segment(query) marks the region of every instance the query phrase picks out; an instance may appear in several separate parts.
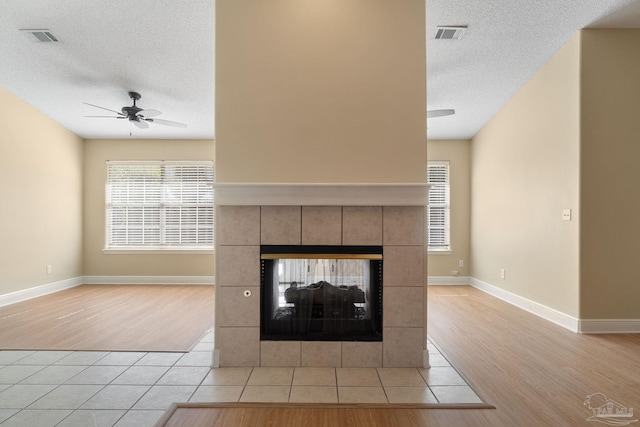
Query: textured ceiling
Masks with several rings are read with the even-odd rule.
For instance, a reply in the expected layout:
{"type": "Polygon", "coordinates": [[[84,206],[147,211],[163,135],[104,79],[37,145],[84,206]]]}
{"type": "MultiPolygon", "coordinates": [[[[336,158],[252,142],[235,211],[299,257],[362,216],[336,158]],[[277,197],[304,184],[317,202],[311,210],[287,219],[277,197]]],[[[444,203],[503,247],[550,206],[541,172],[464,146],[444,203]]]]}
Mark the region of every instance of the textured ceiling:
{"type": "Polygon", "coordinates": [[[161,111],[159,118],[185,123],[189,127],[182,129],[151,124],[149,129],[132,128],[134,138],[214,138],[214,3],[210,0],[171,1],[167,0],[109,1],[85,0],[2,0],[0,12],[0,85],[80,136],[86,138],[129,138],[130,123],[126,120],[88,118],[84,115],[102,115],[111,113],[82,104],[86,102],[119,111],[121,107],[132,105],[127,91],[136,91],[143,95],[137,106],[161,111]],[[50,29],[61,43],[35,43],[18,29],[50,29]]]}
{"type": "Polygon", "coordinates": [[[456,115],[428,119],[428,139],[468,139],[474,136],[525,83],[533,77],[578,30],[588,27],[640,27],[640,1],[634,0],[427,0],[427,97],[428,109],[454,108],[456,115]],[[437,25],[468,25],[464,37],[460,40],[434,40],[437,25]]]}
{"type": "MultiPolygon", "coordinates": [[[[86,102],[116,110],[132,104],[126,92],[133,90],[143,94],[137,106],[163,111],[159,118],[186,123],[189,127],[182,129],[151,124],[149,129],[132,129],[134,138],[214,138],[214,0],[169,1],[165,0],[112,1],[82,0],[3,0],[0,12],[0,85],[83,138],[129,138],[130,123],[122,120],[83,117],[110,113],[82,104],[86,102]],[[58,44],[33,42],[19,29],[48,29],[61,40],[58,44]]],[[[638,27],[640,20],[640,1],[632,0],[427,0],[427,63],[428,109],[455,108],[456,115],[428,120],[428,136],[432,139],[470,138],[532,77],[577,30],[586,27],[638,27]],[[464,39],[457,41],[433,40],[436,25],[468,25],[464,39]]]]}

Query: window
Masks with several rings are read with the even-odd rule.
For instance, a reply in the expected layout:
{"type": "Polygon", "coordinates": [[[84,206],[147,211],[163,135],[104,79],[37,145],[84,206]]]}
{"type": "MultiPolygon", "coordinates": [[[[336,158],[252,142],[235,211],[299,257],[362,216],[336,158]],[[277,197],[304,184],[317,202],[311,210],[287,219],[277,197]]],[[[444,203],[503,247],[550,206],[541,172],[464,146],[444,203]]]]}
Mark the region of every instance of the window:
{"type": "Polygon", "coordinates": [[[106,250],[213,250],[214,226],[213,184],[214,180],[213,161],[107,161],[106,201],[106,250]]]}
{"type": "Polygon", "coordinates": [[[429,161],[427,168],[427,182],[432,185],[430,189],[427,209],[428,237],[428,251],[450,251],[450,197],[449,174],[449,161],[429,161]]]}

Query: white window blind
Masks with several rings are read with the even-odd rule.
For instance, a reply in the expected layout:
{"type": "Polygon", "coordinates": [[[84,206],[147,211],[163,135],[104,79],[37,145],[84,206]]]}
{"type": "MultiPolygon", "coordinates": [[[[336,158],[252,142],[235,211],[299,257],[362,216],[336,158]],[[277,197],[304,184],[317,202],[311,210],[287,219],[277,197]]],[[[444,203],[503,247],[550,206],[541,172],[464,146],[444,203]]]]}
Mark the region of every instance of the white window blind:
{"type": "Polygon", "coordinates": [[[213,161],[107,161],[106,201],[106,249],[196,249],[213,250],[214,224],[213,184],[214,180],[213,161]]]}
{"type": "Polygon", "coordinates": [[[450,196],[449,173],[449,162],[445,161],[429,161],[427,169],[427,182],[432,185],[429,191],[429,198],[427,210],[428,226],[428,249],[431,251],[446,251],[450,250],[450,196]]]}

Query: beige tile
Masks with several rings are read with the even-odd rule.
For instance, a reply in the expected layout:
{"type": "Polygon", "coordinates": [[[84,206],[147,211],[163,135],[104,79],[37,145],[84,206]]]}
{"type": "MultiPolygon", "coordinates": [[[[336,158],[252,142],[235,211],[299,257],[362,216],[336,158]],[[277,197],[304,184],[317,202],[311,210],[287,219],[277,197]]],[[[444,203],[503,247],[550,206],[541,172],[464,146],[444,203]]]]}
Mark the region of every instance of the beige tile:
{"type": "Polygon", "coordinates": [[[426,386],[426,383],[416,368],[378,368],[377,370],[383,385],[385,388],[389,386],[402,386],[406,387],[411,386],[426,386]]]}
{"type": "Polygon", "coordinates": [[[260,206],[219,206],[217,210],[216,217],[217,227],[216,232],[219,245],[260,245],[260,206]]]}
{"type": "Polygon", "coordinates": [[[259,246],[220,246],[216,252],[216,284],[218,288],[222,286],[260,286],[260,250],[259,246]]]}
{"type": "Polygon", "coordinates": [[[269,366],[276,367],[293,367],[300,366],[301,362],[301,343],[298,341],[261,341],[261,362],[260,366],[265,367],[269,366]]]}
{"type": "Polygon", "coordinates": [[[188,402],[238,402],[244,388],[243,386],[208,386],[207,385],[198,387],[188,402]]]}
{"type": "Polygon", "coordinates": [[[440,352],[437,348],[432,342],[428,340],[427,343],[427,348],[429,353],[432,354],[439,354],[440,352]]]}
{"type": "Polygon", "coordinates": [[[428,387],[424,386],[420,387],[385,387],[385,390],[389,403],[400,404],[436,404],[438,401],[428,387]]]}
{"type": "Polygon", "coordinates": [[[257,367],[253,369],[247,384],[253,386],[260,385],[279,385],[277,386],[285,385],[290,386],[292,383],[294,368],[280,367],[257,367]]]}
{"type": "Polygon", "coordinates": [[[341,342],[302,341],[302,366],[309,367],[340,367],[341,363],[342,351],[341,342]]]}
{"type": "Polygon", "coordinates": [[[291,388],[290,386],[252,386],[248,385],[245,388],[240,398],[240,402],[288,402],[291,388]]]}
{"type": "Polygon", "coordinates": [[[382,385],[377,370],[374,368],[337,368],[336,371],[338,386],[349,386],[372,387],[378,387],[382,385]]]}
{"type": "Polygon", "coordinates": [[[337,392],[337,388],[334,386],[296,386],[292,386],[289,402],[302,403],[338,403],[337,392]]]}
{"type": "Polygon", "coordinates": [[[384,253],[383,283],[385,287],[394,286],[424,286],[426,274],[425,272],[424,247],[420,246],[384,246],[384,253]]]}
{"type": "Polygon", "coordinates": [[[241,326],[260,326],[260,287],[240,287],[236,286],[228,287],[221,286],[216,288],[216,298],[223,302],[217,306],[217,320],[219,327],[232,326],[236,327],[241,326]],[[247,297],[243,294],[247,290],[251,291],[251,296],[247,297]]]}
{"type": "Polygon", "coordinates": [[[424,245],[426,231],[425,222],[426,208],[422,206],[385,206],[383,209],[383,245],[424,245]]]}
{"type": "Polygon", "coordinates": [[[382,207],[355,207],[345,206],[343,209],[343,245],[382,245],[382,207]]]}
{"type": "Polygon", "coordinates": [[[424,293],[425,291],[423,287],[385,287],[383,291],[384,311],[383,313],[384,325],[388,327],[422,327],[424,323],[424,293]]]}
{"type": "Polygon", "coordinates": [[[260,344],[259,327],[219,327],[217,335],[217,349],[220,350],[220,367],[251,367],[259,365],[260,357],[260,344]]]}
{"type": "Polygon", "coordinates": [[[342,367],[347,368],[351,367],[358,368],[373,368],[382,366],[382,342],[342,342],[342,367]]]}
{"type": "Polygon", "coordinates": [[[297,206],[261,206],[261,244],[266,245],[301,245],[301,207],[297,206]]]}
{"type": "Polygon", "coordinates": [[[300,386],[336,386],[336,375],[335,368],[311,367],[299,367],[294,370],[293,385],[300,386]]]}
{"type": "Polygon", "coordinates": [[[253,368],[248,367],[246,368],[220,368],[212,369],[202,382],[202,385],[208,385],[229,386],[233,385],[242,386],[246,385],[253,368]]]}
{"type": "Polygon", "coordinates": [[[447,366],[433,366],[430,368],[419,368],[418,370],[428,385],[432,386],[439,385],[467,385],[467,383],[453,367],[447,366]]]}
{"type": "Polygon", "coordinates": [[[441,354],[430,354],[429,358],[430,366],[433,367],[449,367],[451,366],[447,359],[441,354]]]}
{"type": "Polygon", "coordinates": [[[472,389],[468,386],[432,386],[431,389],[440,403],[464,404],[465,403],[482,403],[482,401],[472,389]]]}
{"type": "Polygon", "coordinates": [[[423,367],[423,345],[424,335],[423,328],[398,328],[390,327],[384,329],[383,334],[384,338],[383,345],[383,367],[423,367]]]}
{"type": "Polygon", "coordinates": [[[302,206],[302,245],[342,245],[342,208],[338,206],[323,206],[319,207],[309,206],[302,206]]]}
{"type": "Polygon", "coordinates": [[[339,403],[389,403],[382,387],[338,387],[338,395],[339,403]]]}

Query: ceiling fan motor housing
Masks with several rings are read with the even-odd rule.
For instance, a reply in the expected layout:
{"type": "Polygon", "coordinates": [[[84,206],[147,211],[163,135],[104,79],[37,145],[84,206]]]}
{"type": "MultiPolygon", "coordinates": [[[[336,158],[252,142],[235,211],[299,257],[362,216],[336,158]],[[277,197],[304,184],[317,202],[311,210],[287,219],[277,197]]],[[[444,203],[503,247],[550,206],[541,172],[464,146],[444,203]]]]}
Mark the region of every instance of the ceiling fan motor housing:
{"type": "Polygon", "coordinates": [[[142,109],[134,105],[135,106],[126,107],[122,107],[121,111],[124,114],[131,120],[136,120],[137,118],[137,113],[141,111],[142,111],[142,109]]]}

